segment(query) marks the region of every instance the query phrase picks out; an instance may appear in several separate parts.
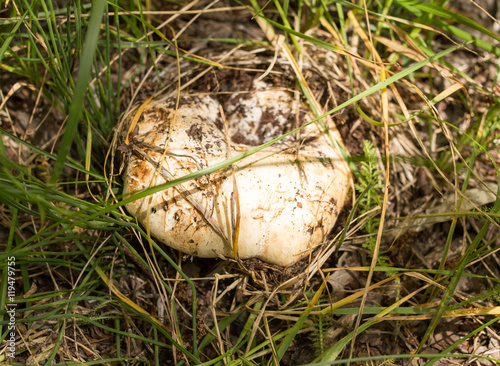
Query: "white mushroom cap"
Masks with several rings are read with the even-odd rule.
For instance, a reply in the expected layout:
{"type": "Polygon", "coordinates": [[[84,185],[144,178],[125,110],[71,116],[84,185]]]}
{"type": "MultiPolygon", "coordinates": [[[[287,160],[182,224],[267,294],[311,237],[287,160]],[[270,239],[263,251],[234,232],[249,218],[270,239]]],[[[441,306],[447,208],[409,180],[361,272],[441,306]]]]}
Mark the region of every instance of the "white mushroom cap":
{"type": "MultiPolygon", "coordinates": [[[[185,192],[181,194],[179,188],[172,188],[128,204],[127,210],[144,225],[149,225],[151,234],[162,242],[185,253],[202,257],[232,257],[233,250],[230,243],[233,233],[236,213],[234,200],[238,199],[240,217],[237,253],[241,259],[256,258],[282,266],[292,265],[305,256],[316,246],[321,243],[333,227],[349,191],[350,172],[340,154],[321,127],[314,124],[301,130],[301,139],[287,138],[246,158],[234,165],[234,177],[230,167],[182,185],[185,192]],[[238,192],[233,191],[235,178],[238,192]]],[[[162,156],[162,148],[168,147],[161,166],[172,176],[156,175],[157,167],[137,156],[132,156],[126,169],[124,194],[128,195],[147,188],[152,184],[158,185],[222,161],[248,150],[251,146],[232,143],[230,152],[224,133],[217,127],[220,123],[219,103],[210,97],[191,97],[185,99],[177,111],[175,121],[172,101],[148,107],[138,125],[139,131],[134,141],[158,165],[162,156]],[[150,149],[153,144],[161,149],[150,149]]],[[[275,91],[253,92],[245,98],[232,98],[234,105],[226,107],[229,130],[232,135],[241,135],[239,140],[248,140],[254,137],[241,138],[252,131],[260,130],[259,134],[267,140],[281,135],[283,130],[275,131],[274,125],[294,122],[275,116],[293,111],[295,104],[290,93],[275,91]],[[263,115],[276,117],[277,121],[268,121],[269,126],[259,127],[263,115]]],[[[339,141],[339,136],[335,129],[331,134],[339,141]]]]}

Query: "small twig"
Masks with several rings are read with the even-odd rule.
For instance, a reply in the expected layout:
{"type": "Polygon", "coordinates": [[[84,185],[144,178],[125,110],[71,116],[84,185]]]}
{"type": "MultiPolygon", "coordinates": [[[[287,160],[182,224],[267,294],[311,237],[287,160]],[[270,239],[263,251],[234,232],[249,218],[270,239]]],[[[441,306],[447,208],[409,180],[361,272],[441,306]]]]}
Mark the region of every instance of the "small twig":
{"type": "Polygon", "coordinates": [[[175,153],[169,150],[165,151],[165,149],[149,143],[140,142],[135,144],[137,145],[135,146],[142,147],[143,147],[151,150],[155,152],[161,153],[170,156],[177,157],[186,158],[190,159],[197,165],[198,169],[202,169],[206,166],[203,166],[200,162],[195,156],[183,154],[175,153]]]}

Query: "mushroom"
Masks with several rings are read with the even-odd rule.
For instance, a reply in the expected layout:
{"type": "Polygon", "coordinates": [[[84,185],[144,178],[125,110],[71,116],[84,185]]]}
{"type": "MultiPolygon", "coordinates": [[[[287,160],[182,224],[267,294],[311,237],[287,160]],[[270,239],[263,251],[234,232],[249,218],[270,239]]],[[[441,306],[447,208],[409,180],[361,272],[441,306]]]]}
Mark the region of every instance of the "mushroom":
{"type": "MultiPolygon", "coordinates": [[[[299,134],[293,134],[227,168],[127,204],[125,208],[145,226],[149,226],[151,235],[171,247],[191,255],[202,257],[232,257],[235,253],[240,259],[257,258],[276,265],[289,266],[301,259],[322,242],[333,227],[350,189],[350,172],[342,156],[323,127],[316,123],[304,127],[299,134]]],[[[243,94],[234,94],[225,105],[227,133],[222,121],[219,103],[210,96],[183,98],[176,112],[174,100],[159,101],[150,104],[144,111],[133,141],[135,154],[130,157],[124,178],[124,194],[128,196],[155,185],[159,185],[220,162],[290,131],[308,115],[304,104],[295,101],[290,91],[262,90],[243,94]]],[[[340,137],[331,119],[327,124],[332,136],[339,142],[340,137]]]]}

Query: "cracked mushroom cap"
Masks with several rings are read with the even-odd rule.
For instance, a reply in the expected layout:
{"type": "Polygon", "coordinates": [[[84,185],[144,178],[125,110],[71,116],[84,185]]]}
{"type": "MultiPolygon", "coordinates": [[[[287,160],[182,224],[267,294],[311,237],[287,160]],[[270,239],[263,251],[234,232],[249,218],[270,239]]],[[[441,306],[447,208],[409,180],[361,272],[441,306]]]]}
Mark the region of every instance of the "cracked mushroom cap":
{"type": "MultiPolygon", "coordinates": [[[[349,194],[350,172],[338,149],[333,146],[325,131],[316,123],[301,129],[300,134],[287,137],[275,144],[243,159],[232,166],[128,204],[126,209],[145,226],[149,225],[151,235],[166,244],[187,254],[203,257],[232,257],[234,232],[238,225],[237,253],[240,259],[255,258],[282,266],[290,266],[302,258],[323,241],[333,227],[346,198],[349,194]]],[[[268,141],[301,124],[306,113],[303,105],[294,101],[290,93],[282,91],[262,91],[241,95],[234,95],[225,106],[228,129],[232,141],[228,146],[217,101],[209,96],[183,98],[176,114],[173,101],[158,102],[150,105],[143,113],[133,143],[138,153],[131,155],[125,174],[124,194],[128,196],[155,185],[159,185],[220,162],[246,151],[253,146],[268,141]]],[[[330,125],[332,137],[341,140],[336,128],[330,125]]]]}

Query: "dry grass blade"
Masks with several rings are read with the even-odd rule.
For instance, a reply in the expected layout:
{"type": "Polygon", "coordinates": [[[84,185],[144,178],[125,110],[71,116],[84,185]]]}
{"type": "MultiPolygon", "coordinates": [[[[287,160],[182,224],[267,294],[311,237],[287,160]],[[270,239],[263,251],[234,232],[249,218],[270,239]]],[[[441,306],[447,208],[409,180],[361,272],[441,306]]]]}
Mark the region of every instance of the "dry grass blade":
{"type": "Polygon", "coordinates": [[[99,267],[96,267],[96,271],[103,280],[105,284],[109,287],[110,291],[116,296],[120,298],[123,302],[131,307],[137,311],[147,316],[153,320],[155,324],[165,329],[166,331],[171,333],[172,331],[166,327],[163,323],[159,321],[149,313],[145,310],[136,304],[132,301],[120,291],[99,267]]]}
{"type": "MultiPolygon", "coordinates": [[[[442,317],[445,318],[465,317],[472,316],[480,316],[491,315],[496,316],[500,315],[500,307],[484,307],[482,308],[459,309],[447,311],[443,313],[442,317]]],[[[375,320],[396,321],[415,321],[432,319],[433,314],[425,314],[427,315],[405,316],[386,316],[382,318],[371,318],[375,320]]]]}
{"type": "MultiPolygon", "coordinates": [[[[231,172],[233,183],[233,193],[231,197],[231,211],[231,231],[233,254],[234,258],[238,259],[238,244],[239,232],[241,217],[240,204],[236,178],[235,172],[233,167],[231,165],[231,172]]],[[[227,145],[227,150],[228,158],[231,158],[231,153],[232,149],[231,145],[231,141],[223,108],[221,105],[219,109],[221,115],[225,133],[227,145]]]]}
{"type": "MultiPolygon", "coordinates": [[[[377,265],[384,227],[387,209],[389,193],[390,167],[389,134],[389,114],[387,88],[382,88],[381,93],[381,105],[384,128],[384,141],[386,162],[385,171],[384,193],[380,218],[380,224],[378,229],[376,241],[369,272],[366,282],[364,294],[361,299],[361,303],[353,334],[351,344],[350,357],[351,359],[355,348],[357,331],[361,323],[361,319],[371,283],[373,277],[375,266],[377,265]]],[[[371,51],[375,61],[382,64],[382,60],[375,48],[371,40],[367,37],[357,21],[351,10],[347,15],[354,25],[357,32],[360,35],[368,49],[371,51]]],[[[385,69],[382,69],[380,75],[380,82],[386,80],[389,76],[385,69]]]]}

